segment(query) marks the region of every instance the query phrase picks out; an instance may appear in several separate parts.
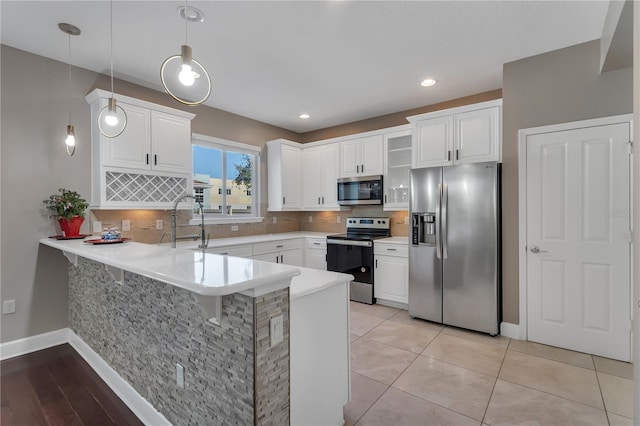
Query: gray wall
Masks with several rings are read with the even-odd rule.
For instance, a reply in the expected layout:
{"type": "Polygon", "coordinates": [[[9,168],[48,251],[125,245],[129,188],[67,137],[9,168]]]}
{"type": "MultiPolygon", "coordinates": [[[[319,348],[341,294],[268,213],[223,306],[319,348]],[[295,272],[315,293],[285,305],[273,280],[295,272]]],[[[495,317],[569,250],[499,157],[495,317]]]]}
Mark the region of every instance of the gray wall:
{"type": "Polygon", "coordinates": [[[563,49],[505,64],[503,68],[503,309],[504,321],[519,324],[519,303],[518,232],[519,228],[518,197],[518,129],[624,114],[632,112],[632,68],[599,74],[600,52],[599,39],[563,49]]]}
{"type": "MultiPolygon", "coordinates": [[[[2,300],[16,299],[16,314],[1,316],[0,341],[5,342],[62,328],[68,327],[68,297],[66,263],[60,253],[39,247],[38,239],[56,233],[54,223],[43,210],[42,200],[62,187],[76,190],[88,199],[91,191],[90,172],[90,108],[83,97],[95,87],[109,89],[108,76],[73,67],[71,92],[72,121],[75,126],[78,145],[74,157],[67,157],[63,142],[68,122],[68,69],[66,64],[1,45],[1,60],[1,169],[0,174],[1,210],[0,217],[1,251],[0,291],[2,300]]],[[[260,146],[266,141],[278,138],[300,140],[299,134],[216,109],[202,106],[194,108],[179,105],[165,94],[126,82],[116,81],[116,91],[125,95],[196,113],[191,128],[195,132],[260,146]]],[[[261,197],[266,203],[266,154],[263,158],[261,197]]],[[[89,232],[88,218],[83,226],[82,232],[89,232]]]]}

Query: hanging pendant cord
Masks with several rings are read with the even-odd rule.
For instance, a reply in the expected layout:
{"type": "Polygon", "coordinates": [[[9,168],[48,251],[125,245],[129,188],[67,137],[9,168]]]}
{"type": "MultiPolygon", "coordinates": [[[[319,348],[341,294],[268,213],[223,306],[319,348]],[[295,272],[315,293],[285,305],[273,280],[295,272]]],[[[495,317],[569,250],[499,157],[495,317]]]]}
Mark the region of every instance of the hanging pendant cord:
{"type": "Polygon", "coordinates": [[[110,3],[110,69],[111,71],[110,76],[112,97],[114,96],[114,92],[113,61],[113,0],[111,0],[110,3]]]}
{"type": "Polygon", "coordinates": [[[185,17],[185,45],[188,45],[188,15],[187,4],[187,0],[185,0],[184,19],[185,17]]]}
{"type": "Polygon", "coordinates": [[[71,123],[71,65],[70,61],[71,53],[71,33],[68,33],[68,93],[69,115],[69,126],[71,123]]]}

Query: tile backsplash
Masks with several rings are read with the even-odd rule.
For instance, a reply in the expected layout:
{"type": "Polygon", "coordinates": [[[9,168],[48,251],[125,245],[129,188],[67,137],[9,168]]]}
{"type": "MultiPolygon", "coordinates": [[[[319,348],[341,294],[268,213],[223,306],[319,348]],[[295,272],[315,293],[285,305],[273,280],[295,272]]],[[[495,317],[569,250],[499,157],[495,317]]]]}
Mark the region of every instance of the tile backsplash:
{"type": "MultiPolygon", "coordinates": [[[[341,233],[346,231],[346,218],[352,216],[375,217],[391,217],[391,236],[408,236],[408,211],[384,212],[381,207],[355,207],[350,210],[338,212],[267,212],[267,206],[263,204],[262,209],[264,220],[258,223],[249,223],[206,225],[205,230],[212,239],[274,233],[301,231],[308,231],[332,233],[341,233]],[[231,231],[232,226],[238,226],[238,231],[231,231]]],[[[170,241],[171,210],[92,210],[90,219],[92,223],[96,221],[102,222],[102,228],[116,227],[122,232],[122,236],[138,242],[153,244],[170,241]],[[130,231],[122,231],[122,220],[130,220],[130,231]],[[156,229],[156,220],[163,220],[163,229],[156,229]]],[[[191,212],[187,210],[178,211],[178,222],[177,236],[199,234],[199,226],[185,226],[191,217],[191,212]]]]}

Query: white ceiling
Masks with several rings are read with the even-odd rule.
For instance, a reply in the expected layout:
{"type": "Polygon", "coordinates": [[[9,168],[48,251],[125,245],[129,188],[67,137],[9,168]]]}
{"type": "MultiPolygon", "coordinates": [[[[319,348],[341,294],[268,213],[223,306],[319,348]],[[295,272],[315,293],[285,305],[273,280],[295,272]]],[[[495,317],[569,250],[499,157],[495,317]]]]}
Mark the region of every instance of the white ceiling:
{"type": "MultiPolygon", "coordinates": [[[[205,22],[189,24],[189,41],[195,58],[205,66],[213,77],[213,91],[207,105],[299,132],[304,132],[431,104],[502,87],[502,64],[508,62],[587,41],[600,38],[609,1],[335,1],[191,1],[187,3],[205,12],[205,22]],[[438,79],[438,85],[424,89],[418,82],[427,77],[438,79]],[[311,119],[304,121],[297,117],[302,112],[310,113],[311,119]]],[[[15,1],[1,0],[1,43],[67,63],[67,36],[57,28],[59,21],[75,24],[83,33],[72,39],[72,65],[109,74],[109,1],[15,1]]],[[[117,1],[113,3],[115,76],[160,91],[159,68],[165,58],[178,52],[184,41],[184,21],[176,13],[183,1],[117,1]]]]}

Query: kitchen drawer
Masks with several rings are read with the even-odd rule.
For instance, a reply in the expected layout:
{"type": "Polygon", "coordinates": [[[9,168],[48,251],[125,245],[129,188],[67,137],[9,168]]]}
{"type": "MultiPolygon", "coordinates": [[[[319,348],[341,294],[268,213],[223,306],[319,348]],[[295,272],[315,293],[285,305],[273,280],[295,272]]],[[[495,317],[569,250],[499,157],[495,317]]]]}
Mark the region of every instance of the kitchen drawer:
{"type": "Polygon", "coordinates": [[[394,256],[399,257],[408,257],[408,253],[409,247],[404,245],[395,244],[391,244],[377,243],[374,242],[374,255],[394,256]]]}
{"type": "Polygon", "coordinates": [[[310,237],[306,238],[306,247],[309,249],[326,249],[326,238],[308,238],[310,237]]]}
{"type": "Polygon", "coordinates": [[[207,253],[233,256],[237,257],[250,258],[252,257],[252,246],[249,244],[240,245],[228,246],[224,247],[210,248],[206,250],[207,253]]]}
{"type": "Polygon", "coordinates": [[[302,239],[292,239],[288,240],[283,240],[270,242],[258,243],[253,244],[253,255],[259,255],[268,253],[279,252],[289,250],[302,249],[302,239]]]}

